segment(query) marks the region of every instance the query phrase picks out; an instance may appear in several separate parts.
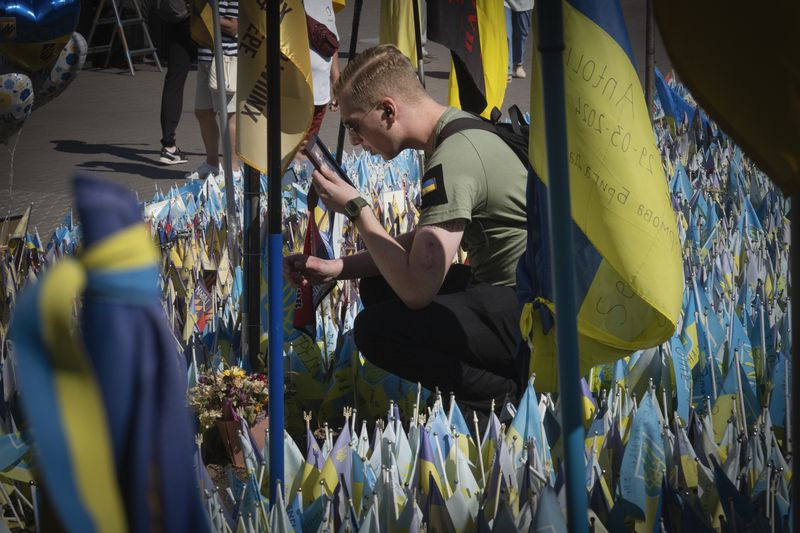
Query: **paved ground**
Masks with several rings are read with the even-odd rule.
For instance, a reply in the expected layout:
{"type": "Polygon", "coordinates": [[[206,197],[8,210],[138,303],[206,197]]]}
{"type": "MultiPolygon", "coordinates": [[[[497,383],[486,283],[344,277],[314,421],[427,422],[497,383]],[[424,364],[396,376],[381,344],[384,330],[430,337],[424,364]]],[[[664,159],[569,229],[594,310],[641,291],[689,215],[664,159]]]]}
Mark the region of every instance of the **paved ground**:
{"type": "MultiPolygon", "coordinates": [[[[131,188],[143,198],[150,198],[157,188],[166,189],[202,162],[204,153],[192,106],[196,75],[192,71],[186,85],[184,110],[177,136],[179,144],[189,155],[189,164],[167,167],[157,165],[160,148],[159,106],[163,75],[150,65],[139,65],[136,76],[132,78],[126,69],[88,70],[81,73],[64,94],[32,115],[23,128],[15,147],[0,147],[0,216],[21,213],[29,203],[33,203],[32,224],[37,226],[43,238],[48,239],[53,228],[62,218],[71,205],[70,177],[79,173],[100,175],[131,188]]],[[[426,45],[433,59],[425,65],[428,90],[440,101],[446,102],[449,67],[449,51],[434,43],[426,45]]],[[[644,20],[645,0],[622,0],[639,72],[644,72],[644,20]]],[[[379,1],[366,0],[363,5],[358,50],[378,43],[379,1]]],[[[515,80],[509,86],[504,103],[517,103],[525,112],[529,107],[530,84],[528,80],[515,80]]],[[[338,15],[337,22],[342,41],[342,53],[349,49],[353,1],[338,15]]],[[[328,145],[335,146],[338,130],[338,113],[326,116],[321,135],[328,145]]],[[[666,71],[668,61],[658,38],[655,61],[666,71]]],[[[526,68],[529,72],[530,49],[526,68]]],[[[345,150],[353,149],[346,143],[345,150]]]]}

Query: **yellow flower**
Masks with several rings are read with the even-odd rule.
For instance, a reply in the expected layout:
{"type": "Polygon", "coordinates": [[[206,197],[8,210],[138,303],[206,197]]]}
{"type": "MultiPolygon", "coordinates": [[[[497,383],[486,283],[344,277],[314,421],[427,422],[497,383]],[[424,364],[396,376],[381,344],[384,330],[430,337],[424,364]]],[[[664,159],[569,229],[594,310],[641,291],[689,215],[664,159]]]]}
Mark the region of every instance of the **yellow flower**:
{"type": "Polygon", "coordinates": [[[230,376],[234,378],[243,378],[247,375],[244,370],[237,366],[234,366],[226,369],[222,372],[223,376],[230,376]]]}

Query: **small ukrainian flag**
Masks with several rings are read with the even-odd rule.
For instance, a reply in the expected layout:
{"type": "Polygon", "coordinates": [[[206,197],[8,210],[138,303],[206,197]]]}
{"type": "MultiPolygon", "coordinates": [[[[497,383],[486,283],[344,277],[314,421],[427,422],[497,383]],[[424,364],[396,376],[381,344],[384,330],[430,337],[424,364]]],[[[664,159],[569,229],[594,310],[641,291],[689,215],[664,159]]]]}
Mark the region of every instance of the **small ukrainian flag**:
{"type": "Polygon", "coordinates": [[[424,195],[434,191],[437,189],[437,186],[435,177],[431,177],[424,181],[423,180],[421,192],[423,196],[424,195]]]}

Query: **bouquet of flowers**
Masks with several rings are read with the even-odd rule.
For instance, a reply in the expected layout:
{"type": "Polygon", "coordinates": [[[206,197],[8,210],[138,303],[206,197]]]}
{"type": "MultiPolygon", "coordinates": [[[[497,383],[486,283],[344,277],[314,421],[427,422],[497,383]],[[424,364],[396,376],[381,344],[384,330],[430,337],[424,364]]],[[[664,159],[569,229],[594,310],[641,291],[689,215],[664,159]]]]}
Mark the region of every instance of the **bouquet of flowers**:
{"type": "Polygon", "coordinates": [[[200,374],[197,380],[197,385],[189,389],[188,394],[189,405],[195,410],[203,429],[209,429],[219,420],[238,420],[237,416],[244,418],[251,427],[259,420],[265,416],[268,403],[268,385],[266,376],[262,374],[248,374],[241,368],[234,366],[221,371],[207,371],[200,374]]]}

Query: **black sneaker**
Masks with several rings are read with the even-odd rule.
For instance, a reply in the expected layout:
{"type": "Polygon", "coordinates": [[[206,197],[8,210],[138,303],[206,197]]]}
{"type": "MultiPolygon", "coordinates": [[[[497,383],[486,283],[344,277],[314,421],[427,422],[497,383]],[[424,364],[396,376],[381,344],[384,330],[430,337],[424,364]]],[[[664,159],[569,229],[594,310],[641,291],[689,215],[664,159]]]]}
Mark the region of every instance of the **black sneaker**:
{"type": "Polygon", "coordinates": [[[178,147],[174,147],[174,151],[169,151],[166,147],[162,147],[162,148],[159,160],[161,164],[167,165],[171,165],[180,164],[188,162],[186,158],[178,147]]]}

